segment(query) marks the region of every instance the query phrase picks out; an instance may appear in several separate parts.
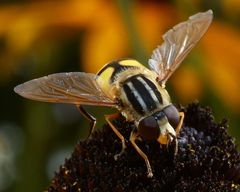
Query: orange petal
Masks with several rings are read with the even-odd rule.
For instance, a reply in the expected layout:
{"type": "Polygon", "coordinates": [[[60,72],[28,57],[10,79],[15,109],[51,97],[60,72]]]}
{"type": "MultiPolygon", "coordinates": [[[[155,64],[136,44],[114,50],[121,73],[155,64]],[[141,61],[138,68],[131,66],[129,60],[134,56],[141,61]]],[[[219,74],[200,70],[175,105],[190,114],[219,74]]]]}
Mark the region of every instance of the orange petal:
{"type": "Polygon", "coordinates": [[[182,103],[188,103],[197,99],[200,99],[202,94],[202,83],[198,73],[193,69],[189,67],[185,66],[181,66],[175,73],[171,78],[170,81],[173,87],[174,91],[174,93],[176,96],[181,102],[182,103]]]}
{"type": "Polygon", "coordinates": [[[176,25],[176,10],[174,10],[173,6],[166,4],[151,3],[151,2],[146,3],[141,2],[143,3],[136,4],[136,6],[134,12],[134,19],[136,22],[137,30],[139,33],[142,41],[149,54],[151,53],[151,52],[157,45],[162,43],[162,35],[170,28],[174,25],[174,22],[176,25]]]}
{"type": "Polygon", "coordinates": [[[240,80],[240,56],[239,58],[240,52],[240,33],[235,30],[229,26],[218,23],[214,23],[211,27],[203,41],[208,59],[204,61],[206,71],[208,74],[208,78],[209,82],[213,87],[216,91],[218,95],[222,98],[226,105],[227,105],[233,109],[239,111],[240,102],[239,97],[240,99],[240,88],[239,84],[240,80]]]}

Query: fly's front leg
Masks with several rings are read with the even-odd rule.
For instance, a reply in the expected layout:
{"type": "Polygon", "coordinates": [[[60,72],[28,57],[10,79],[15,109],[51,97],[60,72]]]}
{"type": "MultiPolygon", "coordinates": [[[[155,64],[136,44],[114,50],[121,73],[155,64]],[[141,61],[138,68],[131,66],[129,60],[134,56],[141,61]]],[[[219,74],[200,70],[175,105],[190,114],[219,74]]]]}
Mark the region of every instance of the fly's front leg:
{"type": "Polygon", "coordinates": [[[131,133],[130,137],[130,141],[135,149],[144,160],[147,167],[147,175],[150,179],[153,175],[150,163],[149,162],[147,155],[137,146],[136,142],[135,142],[138,137],[138,133],[137,135],[136,131],[133,130],[131,133]]]}
{"type": "Polygon", "coordinates": [[[176,156],[178,151],[178,143],[177,136],[175,136],[170,133],[168,133],[170,138],[172,138],[174,140],[175,144],[174,152],[174,156],[176,156]]]}
{"type": "Polygon", "coordinates": [[[95,127],[96,123],[96,118],[94,117],[85,110],[81,105],[77,105],[77,107],[79,111],[90,123],[90,131],[88,137],[89,139],[89,137],[93,131],[95,127]]]}
{"type": "Polygon", "coordinates": [[[116,127],[112,124],[111,119],[115,119],[119,117],[120,114],[118,113],[114,113],[116,114],[106,115],[105,114],[105,118],[108,123],[116,135],[118,136],[122,143],[122,148],[120,152],[121,153],[116,154],[114,157],[115,160],[117,160],[124,152],[126,148],[125,139],[122,134],[118,131],[116,127]]]}
{"type": "Polygon", "coordinates": [[[184,118],[184,112],[179,112],[179,115],[180,119],[175,131],[176,131],[176,136],[171,135],[173,138],[175,142],[175,145],[174,154],[176,157],[178,150],[178,142],[177,137],[182,127],[184,118]]]}
{"type": "Polygon", "coordinates": [[[175,130],[176,131],[176,135],[178,135],[182,127],[183,122],[185,114],[184,116],[184,112],[179,112],[179,115],[180,119],[178,124],[175,130]]]}
{"type": "Polygon", "coordinates": [[[175,142],[175,147],[174,152],[174,156],[176,156],[178,151],[178,141],[176,137],[174,138],[175,142]]]}

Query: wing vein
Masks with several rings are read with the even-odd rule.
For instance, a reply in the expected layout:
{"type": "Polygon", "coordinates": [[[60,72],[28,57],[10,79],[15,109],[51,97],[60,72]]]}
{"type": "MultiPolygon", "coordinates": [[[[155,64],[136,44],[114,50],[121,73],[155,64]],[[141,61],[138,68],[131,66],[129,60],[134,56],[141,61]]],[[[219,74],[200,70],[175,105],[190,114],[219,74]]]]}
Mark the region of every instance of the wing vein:
{"type": "Polygon", "coordinates": [[[20,94],[22,96],[30,99],[48,102],[80,104],[93,105],[107,106],[116,107],[116,103],[114,99],[104,93],[101,88],[98,84],[96,80],[96,75],[94,74],[78,72],[72,72],[68,73],[59,73],[50,75],[29,81],[18,86],[14,89],[16,93],[20,94]]]}
{"type": "Polygon", "coordinates": [[[149,64],[150,68],[158,74],[158,78],[160,85],[164,86],[168,79],[178,67],[183,60],[205,33],[209,27],[212,21],[213,15],[211,10],[207,10],[209,11],[198,13],[188,18],[190,19],[175,26],[164,34],[163,38],[164,41],[162,45],[153,50],[152,56],[149,60],[149,64]]]}

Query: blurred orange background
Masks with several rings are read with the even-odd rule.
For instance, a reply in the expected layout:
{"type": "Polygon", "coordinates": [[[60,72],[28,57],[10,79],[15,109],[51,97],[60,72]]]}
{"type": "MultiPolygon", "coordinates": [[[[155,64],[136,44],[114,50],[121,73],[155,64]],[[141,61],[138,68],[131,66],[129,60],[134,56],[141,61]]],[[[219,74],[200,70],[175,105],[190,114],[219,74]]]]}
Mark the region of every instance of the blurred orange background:
{"type": "MultiPolygon", "coordinates": [[[[201,11],[212,9],[214,13],[214,20],[204,37],[188,56],[168,82],[167,87],[174,103],[186,104],[196,100],[212,109],[218,123],[223,117],[229,119],[229,133],[236,138],[237,143],[239,143],[240,133],[240,88],[239,84],[240,80],[240,0],[221,0],[217,1],[197,0],[188,1],[184,0],[152,0],[148,1],[140,0],[92,0],[88,1],[70,0],[60,0],[56,1],[44,0],[25,0],[11,1],[5,0],[0,2],[0,102],[1,107],[0,126],[0,191],[41,191],[45,189],[61,163],[70,155],[79,139],[84,139],[88,131],[88,122],[82,118],[74,106],[42,103],[23,99],[14,93],[13,89],[16,85],[32,79],[53,73],[73,71],[96,72],[106,63],[114,59],[130,57],[138,60],[147,66],[147,61],[152,51],[157,45],[162,43],[162,34],[178,23],[186,20],[189,16],[201,11]]],[[[97,107],[89,110],[101,120],[97,127],[104,123],[102,116],[107,111],[97,107]]]]}

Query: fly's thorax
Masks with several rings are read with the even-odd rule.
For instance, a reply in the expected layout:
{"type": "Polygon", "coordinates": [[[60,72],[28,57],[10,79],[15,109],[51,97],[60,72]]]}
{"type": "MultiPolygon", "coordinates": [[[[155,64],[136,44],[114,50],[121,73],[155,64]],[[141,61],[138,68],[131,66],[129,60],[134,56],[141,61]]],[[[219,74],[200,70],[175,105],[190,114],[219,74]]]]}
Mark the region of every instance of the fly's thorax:
{"type": "Polygon", "coordinates": [[[146,68],[134,59],[121,59],[123,60],[118,60],[108,63],[102,67],[97,74],[97,79],[96,79],[101,88],[106,94],[110,94],[113,96],[117,97],[117,89],[119,88],[118,83],[119,85],[119,79],[127,78],[128,74],[131,75],[132,72],[133,74],[136,70],[140,72],[142,68],[146,68]]]}

